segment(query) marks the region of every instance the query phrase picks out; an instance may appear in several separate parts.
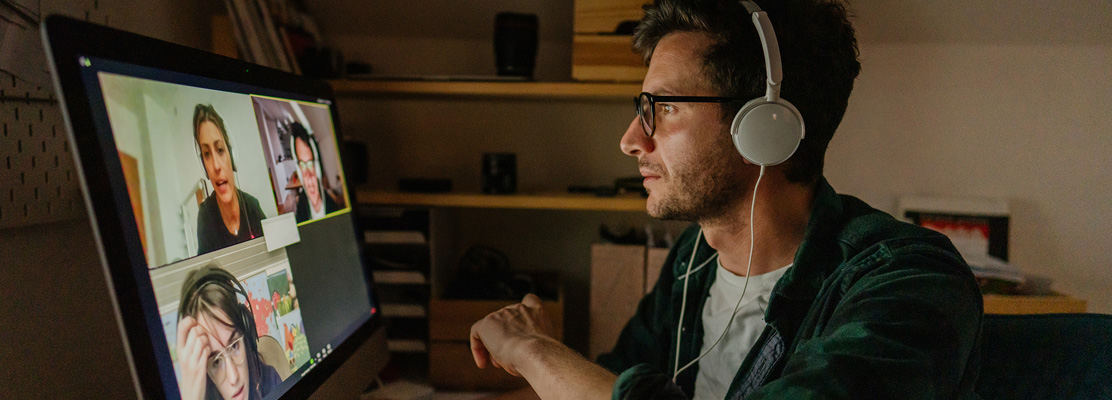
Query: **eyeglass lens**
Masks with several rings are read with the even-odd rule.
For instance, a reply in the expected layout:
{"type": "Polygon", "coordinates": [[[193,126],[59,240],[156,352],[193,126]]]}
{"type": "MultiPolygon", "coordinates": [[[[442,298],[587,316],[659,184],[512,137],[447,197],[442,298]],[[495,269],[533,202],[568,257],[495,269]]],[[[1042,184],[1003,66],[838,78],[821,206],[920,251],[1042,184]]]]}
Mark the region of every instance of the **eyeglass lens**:
{"type": "Polygon", "coordinates": [[[636,104],[642,127],[647,136],[652,137],[654,132],[655,122],[654,103],[651,98],[647,93],[641,93],[637,99],[636,104]]]}
{"type": "Polygon", "coordinates": [[[226,379],[226,371],[229,358],[235,363],[232,367],[243,364],[245,360],[245,353],[243,343],[244,338],[242,337],[234,341],[214,357],[210,358],[208,363],[207,370],[209,376],[214,382],[218,384],[222,382],[226,379]]]}

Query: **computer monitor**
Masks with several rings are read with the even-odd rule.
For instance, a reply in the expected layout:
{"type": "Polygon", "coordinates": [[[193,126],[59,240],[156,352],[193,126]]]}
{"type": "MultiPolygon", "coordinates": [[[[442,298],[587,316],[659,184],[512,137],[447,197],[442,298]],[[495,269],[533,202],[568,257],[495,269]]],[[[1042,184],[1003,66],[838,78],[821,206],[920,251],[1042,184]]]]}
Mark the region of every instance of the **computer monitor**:
{"type": "MultiPolygon", "coordinates": [[[[43,33],[75,160],[138,394],[147,398],[303,398],[315,390],[376,332],[381,322],[369,271],[365,270],[353,212],[355,201],[341,169],[338,117],[331,88],[323,82],[68,18],[55,16],[45,19],[43,33]]],[[[380,369],[387,356],[384,343],[369,350],[370,364],[380,369]]],[[[372,381],[376,370],[365,370],[363,386],[372,381]]]]}

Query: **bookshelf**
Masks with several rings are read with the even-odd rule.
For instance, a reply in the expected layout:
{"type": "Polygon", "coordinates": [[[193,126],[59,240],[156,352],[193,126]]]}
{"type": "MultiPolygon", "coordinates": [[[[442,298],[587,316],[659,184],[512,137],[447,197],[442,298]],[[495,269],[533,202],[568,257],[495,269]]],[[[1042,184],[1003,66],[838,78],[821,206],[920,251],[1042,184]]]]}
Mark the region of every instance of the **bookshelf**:
{"type": "Polygon", "coordinates": [[[621,101],[634,99],[641,91],[641,83],[598,83],[576,82],[538,82],[534,81],[520,82],[458,81],[419,80],[408,81],[394,80],[334,80],[329,82],[337,96],[387,96],[391,97],[410,96],[476,97],[522,99],[607,100],[621,101]]]}
{"type": "Polygon", "coordinates": [[[599,197],[591,195],[558,193],[530,193],[507,195],[491,195],[479,193],[460,192],[436,194],[395,192],[370,190],[358,190],[357,195],[361,203],[379,206],[406,206],[460,208],[520,209],[531,210],[563,210],[645,212],[646,203],[644,198],[636,195],[624,195],[612,197],[599,197]]]}

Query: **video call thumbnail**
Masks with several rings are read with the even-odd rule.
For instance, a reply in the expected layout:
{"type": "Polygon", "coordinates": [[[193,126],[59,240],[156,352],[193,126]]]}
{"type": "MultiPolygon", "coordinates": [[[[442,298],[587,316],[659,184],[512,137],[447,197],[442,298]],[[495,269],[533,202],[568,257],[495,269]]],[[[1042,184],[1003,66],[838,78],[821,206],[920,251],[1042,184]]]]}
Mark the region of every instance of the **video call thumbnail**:
{"type": "Polygon", "coordinates": [[[331,116],[327,105],[247,95],[186,86],[102,72],[98,74],[148,267],[154,268],[263,236],[262,220],[293,212],[299,225],[349,208],[331,116]]]}
{"type": "Polygon", "coordinates": [[[328,105],[213,90],[100,72],[98,76],[155,295],[177,381],[183,397],[230,398],[248,394],[251,399],[266,395],[297,371],[310,365],[313,361],[289,255],[284,247],[269,250],[264,233],[266,220],[286,216],[296,220],[296,229],[351,209],[344,183],[331,114],[328,105]]]}

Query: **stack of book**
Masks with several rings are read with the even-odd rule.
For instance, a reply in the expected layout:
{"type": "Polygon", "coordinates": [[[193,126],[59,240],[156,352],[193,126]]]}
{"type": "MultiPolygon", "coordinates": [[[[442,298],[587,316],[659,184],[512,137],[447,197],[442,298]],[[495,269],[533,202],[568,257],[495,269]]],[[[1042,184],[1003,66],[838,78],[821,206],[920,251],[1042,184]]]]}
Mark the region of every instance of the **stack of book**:
{"type": "Polygon", "coordinates": [[[294,73],[300,73],[298,62],[298,55],[303,53],[305,49],[320,43],[320,34],[315,22],[308,14],[294,6],[289,0],[225,0],[238,51],[239,57],[245,61],[294,73]]]}

